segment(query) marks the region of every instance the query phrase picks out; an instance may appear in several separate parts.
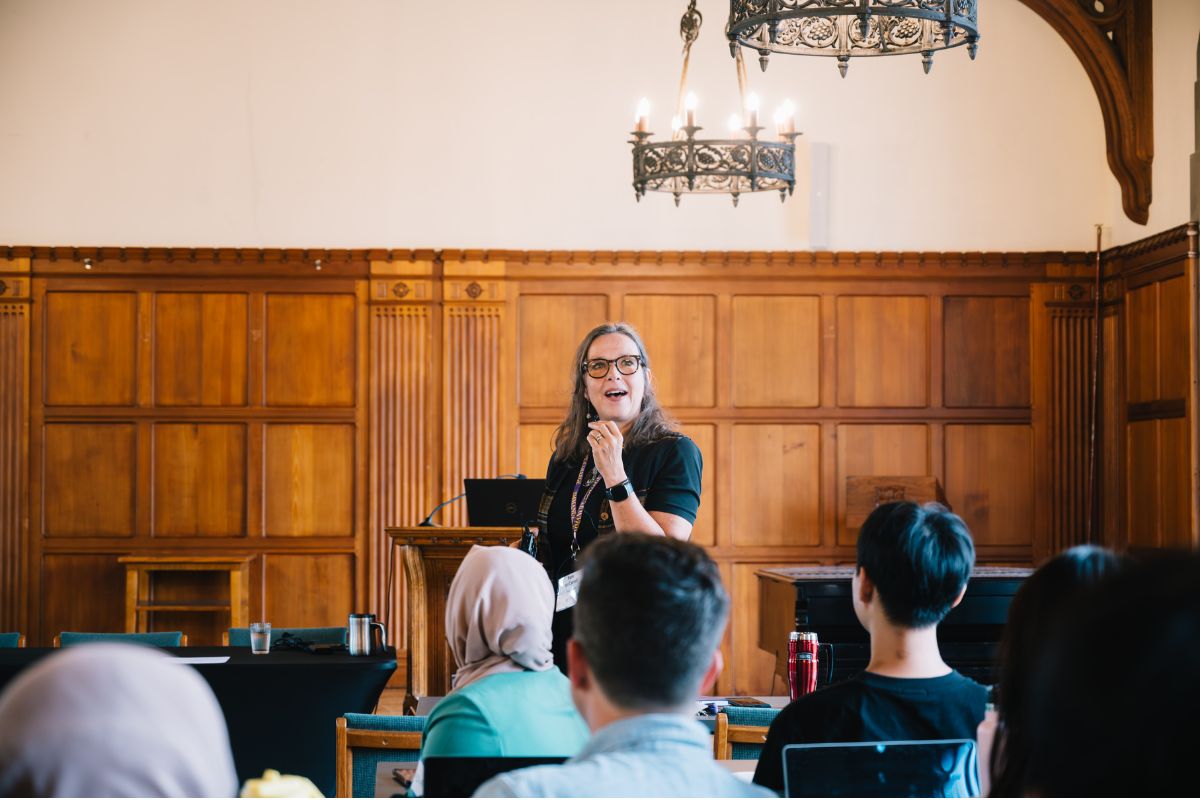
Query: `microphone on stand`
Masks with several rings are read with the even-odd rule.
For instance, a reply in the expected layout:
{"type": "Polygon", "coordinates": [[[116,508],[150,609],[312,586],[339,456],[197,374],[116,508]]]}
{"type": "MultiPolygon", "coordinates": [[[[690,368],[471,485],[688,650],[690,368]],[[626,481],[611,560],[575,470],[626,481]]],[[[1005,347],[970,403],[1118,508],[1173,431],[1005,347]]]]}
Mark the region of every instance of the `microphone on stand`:
{"type": "MultiPolygon", "coordinates": [[[[451,498],[438,504],[424,519],[418,526],[423,527],[438,527],[437,523],[433,522],[434,515],[444,507],[458,501],[466,495],[466,490],[451,498]]],[[[496,479],[511,478],[526,480],[527,476],[518,472],[517,474],[506,474],[495,476],[496,479]]]]}

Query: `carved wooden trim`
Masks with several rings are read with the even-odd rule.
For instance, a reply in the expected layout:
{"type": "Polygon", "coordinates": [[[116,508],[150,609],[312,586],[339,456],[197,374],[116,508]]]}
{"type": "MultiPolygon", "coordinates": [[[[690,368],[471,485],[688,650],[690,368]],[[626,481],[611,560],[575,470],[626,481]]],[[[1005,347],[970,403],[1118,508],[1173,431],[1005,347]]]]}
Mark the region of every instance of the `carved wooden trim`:
{"type": "Polygon", "coordinates": [[[1123,209],[1130,219],[1141,224],[1147,224],[1152,196],[1151,187],[1153,153],[1152,3],[1145,0],[1104,0],[1097,2],[1078,0],[1021,0],[1053,27],[1072,49],[1091,81],[1100,103],[1105,130],[1108,164],[1121,187],[1123,209]]]}
{"type": "Polygon", "coordinates": [[[28,586],[27,572],[28,562],[26,547],[28,522],[28,443],[29,307],[28,302],[0,303],[0,630],[27,630],[28,586]]]}

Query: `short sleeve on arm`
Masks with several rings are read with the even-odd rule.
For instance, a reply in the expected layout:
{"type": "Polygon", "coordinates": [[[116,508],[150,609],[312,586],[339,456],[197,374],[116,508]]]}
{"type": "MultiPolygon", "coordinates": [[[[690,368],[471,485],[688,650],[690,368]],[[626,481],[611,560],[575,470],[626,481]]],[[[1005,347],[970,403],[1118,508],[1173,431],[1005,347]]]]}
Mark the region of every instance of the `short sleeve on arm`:
{"type": "Polygon", "coordinates": [[[700,450],[690,438],[679,436],[654,445],[647,456],[656,462],[651,465],[652,471],[643,506],[647,511],[658,511],[676,515],[694,524],[699,507],[703,464],[700,450]]]}

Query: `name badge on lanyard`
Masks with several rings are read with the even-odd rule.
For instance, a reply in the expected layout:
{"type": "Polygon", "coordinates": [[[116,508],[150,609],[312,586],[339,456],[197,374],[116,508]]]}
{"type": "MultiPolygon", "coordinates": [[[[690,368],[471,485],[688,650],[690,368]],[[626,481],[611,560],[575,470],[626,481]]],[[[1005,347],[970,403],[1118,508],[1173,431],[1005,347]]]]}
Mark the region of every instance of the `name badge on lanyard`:
{"type": "Polygon", "coordinates": [[[558,579],[555,611],[559,612],[573,607],[577,603],[582,574],[582,570],[577,570],[558,579]]]}

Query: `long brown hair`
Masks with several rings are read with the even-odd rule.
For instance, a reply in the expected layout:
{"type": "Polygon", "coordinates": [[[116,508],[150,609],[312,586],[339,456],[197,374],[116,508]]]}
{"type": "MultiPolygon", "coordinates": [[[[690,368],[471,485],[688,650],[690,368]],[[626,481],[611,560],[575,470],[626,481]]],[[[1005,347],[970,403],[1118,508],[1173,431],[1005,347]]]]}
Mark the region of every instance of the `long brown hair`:
{"type": "Polygon", "coordinates": [[[600,336],[617,333],[627,337],[635,344],[642,363],[642,369],[646,370],[644,392],[639,413],[624,440],[625,447],[635,447],[678,435],[674,423],[658,403],[650,373],[650,364],[642,339],[632,326],[623,322],[607,322],[597,326],[587,333],[578,347],[572,364],[573,386],[571,401],[565,418],[555,433],[553,459],[562,463],[581,462],[591,450],[587,444],[589,401],[587,395],[586,376],[582,368],[592,342],[600,336]]]}

